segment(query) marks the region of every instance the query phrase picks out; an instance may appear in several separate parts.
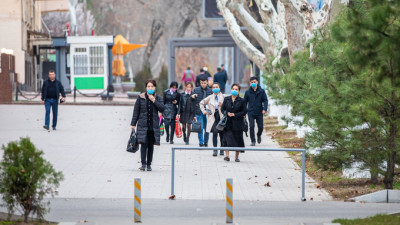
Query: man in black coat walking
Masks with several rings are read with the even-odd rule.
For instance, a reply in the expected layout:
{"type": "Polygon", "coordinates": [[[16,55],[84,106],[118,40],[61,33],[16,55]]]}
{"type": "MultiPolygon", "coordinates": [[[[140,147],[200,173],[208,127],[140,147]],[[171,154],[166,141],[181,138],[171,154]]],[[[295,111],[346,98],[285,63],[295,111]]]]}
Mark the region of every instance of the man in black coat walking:
{"type": "Polygon", "coordinates": [[[51,109],[53,113],[52,130],[56,130],[57,121],[58,109],[58,103],[60,96],[60,92],[62,96],[60,103],[64,102],[66,97],[64,89],[60,81],[56,80],[56,75],[54,70],[50,70],[49,73],[49,79],[45,81],[44,82],[42,88],[42,94],[41,98],[42,102],[45,106],[46,113],[45,114],[45,124],[43,127],[44,129],[49,130],[50,118],[50,111],[51,109]]]}
{"type": "Polygon", "coordinates": [[[245,93],[244,98],[248,105],[248,117],[250,129],[251,146],[255,146],[255,136],[254,132],[255,126],[254,120],[256,120],[258,129],[257,136],[257,141],[260,145],[261,141],[261,135],[263,131],[263,115],[267,112],[268,106],[268,99],[265,91],[259,85],[257,77],[250,77],[250,87],[245,93]]]}
{"type": "Polygon", "coordinates": [[[195,85],[195,87],[200,87],[200,81],[201,79],[205,79],[207,81],[208,76],[206,75],[204,70],[202,67],[200,70],[200,74],[196,76],[195,85]]]}
{"type": "Polygon", "coordinates": [[[224,95],[225,91],[225,87],[228,80],[227,74],[225,70],[225,73],[223,72],[221,68],[218,67],[217,70],[218,71],[214,76],[214,81],[215,83],[219,83],[221,88],[221,91],[224,95]]]}

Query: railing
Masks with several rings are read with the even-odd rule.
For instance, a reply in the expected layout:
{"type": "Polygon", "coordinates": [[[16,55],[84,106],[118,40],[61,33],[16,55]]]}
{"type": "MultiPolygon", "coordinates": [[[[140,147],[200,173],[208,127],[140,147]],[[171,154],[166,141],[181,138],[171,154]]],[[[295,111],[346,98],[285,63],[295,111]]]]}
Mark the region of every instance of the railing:
{"type": "Polygon", "coordinates": [[[172,158],[171,179],[171,196],[174,196],[174,187],[175,183],[174,179],[175,173],[175,151],[178,150],[219,150],[240,151],[260,151],[287,152],[301,152],[302,154],[302,193],[301,200],[303,201],[307,200],[305,198],[305,149],[293,149],[271,148],[251,148],[231,147],[172,147],[172,158]]]}

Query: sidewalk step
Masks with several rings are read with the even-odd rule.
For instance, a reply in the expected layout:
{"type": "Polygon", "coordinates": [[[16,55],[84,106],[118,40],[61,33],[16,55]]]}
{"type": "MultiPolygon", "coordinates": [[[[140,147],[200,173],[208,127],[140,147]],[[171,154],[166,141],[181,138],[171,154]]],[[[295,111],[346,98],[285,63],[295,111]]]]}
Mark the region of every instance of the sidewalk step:
{"type": "Polygon", "coordinates": [[[284,138],[282,139],[296,138],[297,136],[297,131],[295,130],[280,130],[282,131],[278,131],[271,133],[271,138],[274,139],[280,139],[284,138]]]}
{"type": "Polygon", "coordinates": [[[61,222],[57,224],[60,225],[83,225],[81,224],[90,225],[96,225],[98,224],[94,222],[84,221],[80,221],[78,222],[61,222]]]}
{"type": "Polygon", "coordinates": [[[297,138],[285,139],[277,139],[277,141],[281,147],[286,148],[303,148],[305,146],[305,142],[304,138],[299,138],[295,137],[297,138]]]}
{"type": "Polygon", "coordinates": [[[277,120],[264,120],[263,123],[265,125],[275,125],[279,124],[279,121],[277,120]]]}
{"type": "Polygon", "coordinates": [[[285,125],[265,125],[264,128],[266,132],[274,132],[282,130],[288,127],[285,125]]]}

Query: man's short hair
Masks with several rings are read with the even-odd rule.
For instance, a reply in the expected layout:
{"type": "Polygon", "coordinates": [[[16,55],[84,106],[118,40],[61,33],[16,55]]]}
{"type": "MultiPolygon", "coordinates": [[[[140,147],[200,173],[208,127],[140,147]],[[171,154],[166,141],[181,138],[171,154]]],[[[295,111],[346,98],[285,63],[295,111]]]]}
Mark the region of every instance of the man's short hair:
{"type": "Polygon", "coordinates": [[[200,68],[200,72],[204,72],[204,69],[202,68],[200,68]]]}
{"type": "Polygon", "coordinates": [[[55,73],[55,70],[51,69],[50,69],[48,73],[55,73]]]}
{"type": "Polygon", "coordinates": [[[224,67],[224,64],[221,64],[221,67],[224,67]]]}
{"type": "Polygon", "coordinates": [[[202,76],[200,76],[199,80],[200,78],[200,81],[208,81],[208,77],[202,76]]]}
{"type": "Polygon", "coordinates": [[[221,72],[222,69],[219,67],[217,69],[218,72],[221,72]]]}
{"type": "Polygon", "coordinates": [[[187,70],[190,70],[192,68],[188,67],[187,66],[187,70]]]}
{"type": "Polygon", "coordinates": [[[254,80],[256,80],[258,83],[258,77],[254,76],[250,77],[250,82],[254,80]]]}

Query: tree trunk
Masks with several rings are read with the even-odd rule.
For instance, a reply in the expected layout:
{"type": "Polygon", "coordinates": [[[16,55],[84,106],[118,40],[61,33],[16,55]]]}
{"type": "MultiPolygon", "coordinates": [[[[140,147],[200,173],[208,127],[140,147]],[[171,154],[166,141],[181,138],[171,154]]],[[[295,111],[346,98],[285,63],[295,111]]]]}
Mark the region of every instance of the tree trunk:
{"type": "Polygon", "coordinates": [[[146,46],[143,63],[143,68],[148,65],[151,54],[158,41],[163,34],[164,23],[162,21],[158,20],[153,20],[152,24],[150,37],[148,41],[147,48],[146,46]]]}
{"type": "Polygon", "coordinates": [[[389,158],[387,164],[387,168],[384,179],[384,183],[385,189],[393,189],[393,187],[395,163],[396,152],[393,152],[389,153],[389,158]]]}
{"type": "Polygon", "coordinates": [[[376,184],[378,184],[378,174],[380,174],[376,171],[371,169],[370,172],[371,180],[370,178],[371,183],[376,184]]]}
{"type": "Polygon", "coordinates": [[[28,223],[28,217],[30,213],[30,211],[26,209],[24,211],[24,216],[23,214],[24,219],[24,223],[28,223]]]}
{"type": "Polygon", "coordinates": [[[397,148],[396,140],[397,134],[396,124],[394,124],[394,123],[396,119],[392,117],[396,117],[395,112],[396,110],[393,106],[390,114],[391,118],[388,118],[394,120],[393,122],[389,122],[390,126],[389,128],[388,143],[388,156],[386,172],[384,177],[384,181],[385,189],[393,189],[393,185],[395,169],[396,154],[397,148]]]}

